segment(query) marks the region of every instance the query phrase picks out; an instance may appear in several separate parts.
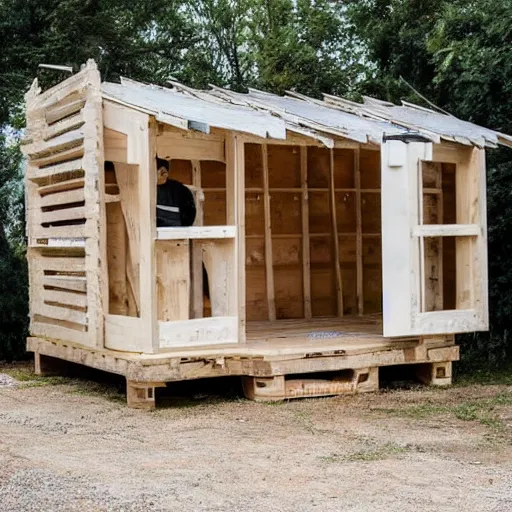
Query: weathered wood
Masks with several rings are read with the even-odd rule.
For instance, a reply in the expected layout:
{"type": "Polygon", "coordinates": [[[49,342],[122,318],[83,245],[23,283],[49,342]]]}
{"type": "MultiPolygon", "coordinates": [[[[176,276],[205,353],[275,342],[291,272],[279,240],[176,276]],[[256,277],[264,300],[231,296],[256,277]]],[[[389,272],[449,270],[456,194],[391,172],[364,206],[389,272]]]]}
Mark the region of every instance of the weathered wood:
{"type": "Polygon", "coordinates": [[[188,241],[182,240],[180,241],[171,241],[159,242],[155,247],[156,257],[157,306],[157,319],[160,321],[170,321],[189,320],[190,280],[190,249],[188,241]]]}
{"type": "Polygon", "coordinates": [[[360,151],[358,147],[354,151],[354,173],[355,195],[356,221],[356,288],[357,310],[359,315],[364,315],[364,300],[363,277],[363,247],[362,224],[362,208],[361,185],[360,156],[360,151]]]}
{"type": "MultiPolygon", "coordinates": [[[[202,318],[204,311],[204,294],[203,271],[202,249],[200,243],[196,241],[191,241],[191,273],[192,289],[190,305],[190,318],[202,318]]],[[[203,206],[204,196],[201,185],[201,162],[195,159],[192,163],[192,184],[194,188],[194,194],[196,210],[196,217],[194,222],[194,226],[203,226],[204,220],[204,215],[203,206]]],[[[157,238],[159,237],[158,228],[157,230],[157,238]]]]}
{"type": "Polygon", "coordinates": [[[334,266],[336,282],[337,298],[337,313],[340,318],[344,313],[343,302],[343,290],[340,265],[339,236],[337,225],[335,190],[334,177],[334,154],[332,148],[329,152],[330,162],[329,182],[331,218],[333,234],[334,258],[334,266]]]}
{"type": "Polygon", "coordinates": [[[262,156],[264,205],[264,228],[265,250],[265,267],[267,298],[267,304],[269,319],[271,321],[276,321],[276,310],[274,286],[273,257],[271,223],[271,208],[269,186],[268,151],[266,144],[262,144],[261,147],[262,156]]]}
{"type": "Polygon", "coordinates": [[[301,145],[300,150],[301,184],[302,198],[302,253],[303,275],[304,311],[304,315],[306,319],[312,318],[311,291],[311,274],[310,251],[309,213],[308,177],[307,147],[301,145]]]}
{"type": "Polygon", "coordinates": [[[196,239],[218,239],[235,238],[237,229],[236,226],[192,226],[188,227],[163,227],[157,228],[157,240],[173,240],[196,239]]]}

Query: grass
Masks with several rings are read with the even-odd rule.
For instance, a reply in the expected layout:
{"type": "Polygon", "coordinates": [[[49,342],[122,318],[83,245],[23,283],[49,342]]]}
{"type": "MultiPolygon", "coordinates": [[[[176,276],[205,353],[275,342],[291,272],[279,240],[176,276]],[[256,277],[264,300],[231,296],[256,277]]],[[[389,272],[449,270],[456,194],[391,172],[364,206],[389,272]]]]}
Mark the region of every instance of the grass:
{"type": "Polygon", "coordinates": [[[352,462],[368,462],[387,459],[387,458],[404,453],[408,451],[408,447],[390,442],[375,448],[355,452],[345,455],[334,454],[329,456],[320,457],[320,460],[327,463],[352,462]]]}
{"type": "Polygon", "coordinates": [[[499,393],[494,396],[486,398],[482,398],[460,402],[455,404],[438,404],[426,403],[398,408],[379,408],[378,411],[393,415],[402,416],[418,420],[436,416],[449,415],[463,421],[477,421],[481,424],[490,428],[493,434],[503,434],[505,431],[505,425],[498,415],[498,408],[505,406],[512,406],[512,393],[499,393]]]}
{"type": "Polygon", "coordinates": [[[70,379],[60,376],[44,376],[36,375],[33,370],[27,367],[19,366],[9,368],[2,368],[2,372],[8,375],[14,379],[22,383],[19,387],[23,388],[38,387],[52,385],[56,385],[68,383],[70,379]]]}
{"type": "Polygon", "coordinates": [[[466,372],[457,374],[454,380],[454,386],[461,387],[478,384],[485,385],[512,385],[512,365],[509,366],[497,369],[479,369],[471,370],[471,372],[466,372]]]}

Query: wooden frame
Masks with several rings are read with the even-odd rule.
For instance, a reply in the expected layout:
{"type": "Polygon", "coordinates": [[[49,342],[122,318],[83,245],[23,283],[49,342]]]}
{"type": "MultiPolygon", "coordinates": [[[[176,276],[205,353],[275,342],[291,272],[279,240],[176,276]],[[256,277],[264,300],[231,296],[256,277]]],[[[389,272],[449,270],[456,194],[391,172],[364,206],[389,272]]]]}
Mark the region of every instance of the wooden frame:
{"type": "Polygon", "coordinates": [[[488,328],[485,150],[459,144],[390,140],[380,145],[346,140],[335,129],[309,136],[307,130],[288,131],[284,140],[242,134],[236,131],[199,125],[180,118],[138,107],[102,94],[99,73],[91,61],[81,72],[42,94],[35,82],[27,96],[26,185],[31,334],[28,346],[40,355],[75,360],[127,376],[130,402],[143,408],[154,403],[154,389],[169,380],[233,374],[246,376],[246,388],[252,397],[292,397],[307,387],[315,397],[321,389],[369,390],[378,386],[378,366],[412,362],[424,365],[421,372],[425,380],[446,384],[451,377],[451,362],[459,356],[451,334],[488,328]],[[171,176],[188,187],[195,199],[196,217],[193,226],[156,228],[157,157],[170,162],[171,176]],[[342,382],[287,384],[287,374],[350,370],[350,379],[342,382]],[[453,287],[452,308],[444,290],[453,287]]]}

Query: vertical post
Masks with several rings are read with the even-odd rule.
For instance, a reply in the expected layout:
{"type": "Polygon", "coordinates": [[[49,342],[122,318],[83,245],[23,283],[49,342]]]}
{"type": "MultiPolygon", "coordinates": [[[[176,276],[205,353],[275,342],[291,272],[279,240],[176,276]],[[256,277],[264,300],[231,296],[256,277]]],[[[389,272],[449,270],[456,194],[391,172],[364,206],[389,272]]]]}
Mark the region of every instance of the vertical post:
{"type": "Polygon", "coordinates": [[[265,229],[264,233],[265,255],[265,267],[266,279],[267,297],[268,315],[270,321],[276,321],[275,295],[274,286],[273,259],[271,225],[270,197],[269,188],[268,152],[267,144],[261,144],[263,176],[264,196],[264,215],[265,229]]]}
{"type": "Polygon", "coordinates": [[[85,173],[84,194],[85,204],[88,211],[86,225],[86,263],[87,295],[88,313],[87,311],[89,344],[93,346],[104,347],[104,324],[105,310],[108,311],[108,285],[106,241],[106,210],[104,194],[103,125],[101,87],[101,79],[95,63],[90,60],[86,66],[88,73],[88,83],[86,101],[83,109],[84,127],[84,154],[82,162],[85,173]]]}
{"type": "Polygon", "coordinates": [[[226,136],[225,148],[226,154],[227,223],[237,227],[234,250],[235,255],[234,276],[234,302],[236,306],[239,325],[239,343],[245,343],[246,307],[245,278],[245,165],[244,142],[242,137],[230,132],[226,136]]]}
{"type": "Polygon", "coordinates": [[[364,314],[364,299],[363,276],[363,243],[362,234],[362,204],[361,185],[360,162],[360,147],[354,150],[354,180],[356,191],[356,285],[357,307],[358,315],[361,316],[364,314]]]}
{"type": "MultiPolygon", "coordinates": [[[[191,265],[192,287],[190,310],[190,318],[203,318],[203,270],[202,251],[201,242],[197,240],[192,240],[191,265]]],[[[201,163],[197,160],[192,160],[192,184],[194,188],[194,192],[196,207],[196,216],[194,225],[198,226],[202,226],[204,222],[203,201],[203,195],[201,181],[201,163]]]]}
{"type": "Polygon", "coordinates": [[[157,125],[155,119],[149,116],[148,125],[141,126],[140,145],[139,173],[140,235],[140,315],[143,326],[143,332],[147,333],[148,339],[144,344],[144,352],[155,352],[159,347],[159,341],[156,296],[156,257],[155,250],[156,228],[156,132],[157,125]]]}
{"type": "Polygon", "coordinates": [[[337,300],[337,315],[342,318],[343,315],[343,297],[341,273],[340,263],[339,242],[337,224],[335,192],[334,173],[334,150],[330,148],[330,192],[331,212],[333,233],[334,251],[334,263],[336,280],[337,300]]]}
{"type": "Polygon", "coordinates": [[[310,251],[309,220],[309,208],[308,185],[307,150],[307,146],[300,146],[300,153],[301,180],[302,196],[302,248],[303,270],[304,315],[306,319],[312,319],[311,289],[310,251]]]}

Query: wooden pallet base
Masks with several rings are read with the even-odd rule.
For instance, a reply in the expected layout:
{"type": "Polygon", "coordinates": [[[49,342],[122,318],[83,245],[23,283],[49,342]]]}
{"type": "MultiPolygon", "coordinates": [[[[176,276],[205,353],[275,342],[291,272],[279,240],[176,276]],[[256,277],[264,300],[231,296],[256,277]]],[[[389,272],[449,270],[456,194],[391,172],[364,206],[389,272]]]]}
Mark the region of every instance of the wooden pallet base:
{"type": "Polygon", "coordinates": [[[247,347],[221,353],[201,351],[197,352],[146,355],[83,347],[72,343],[33,337],[28,339],[27,350],[35,353],[35,372],[42,375],[65,374],[66,362],[75,363],[124,376],[127,383],[127,402],[129,407],[148,409],[155,407],[155,389],[171,382],[218,376],[239,376],[243,378],[243,388],[247,398],[258,401],[271,401],[304,397],[329,396],[374,391],[379,390],[379,367],[406,365],[414,369],[418,380],[428,385],[444,386],[452,383],[452,362],[459,359],[459,348],[453,344],[453,337],[440,337],[429,340],[387,342],[380,347],[373,345],[362,353],[360,349],[350,351],[348,344],[344,349],[323,353],[305,351],[265,353],[247,347]]]}

